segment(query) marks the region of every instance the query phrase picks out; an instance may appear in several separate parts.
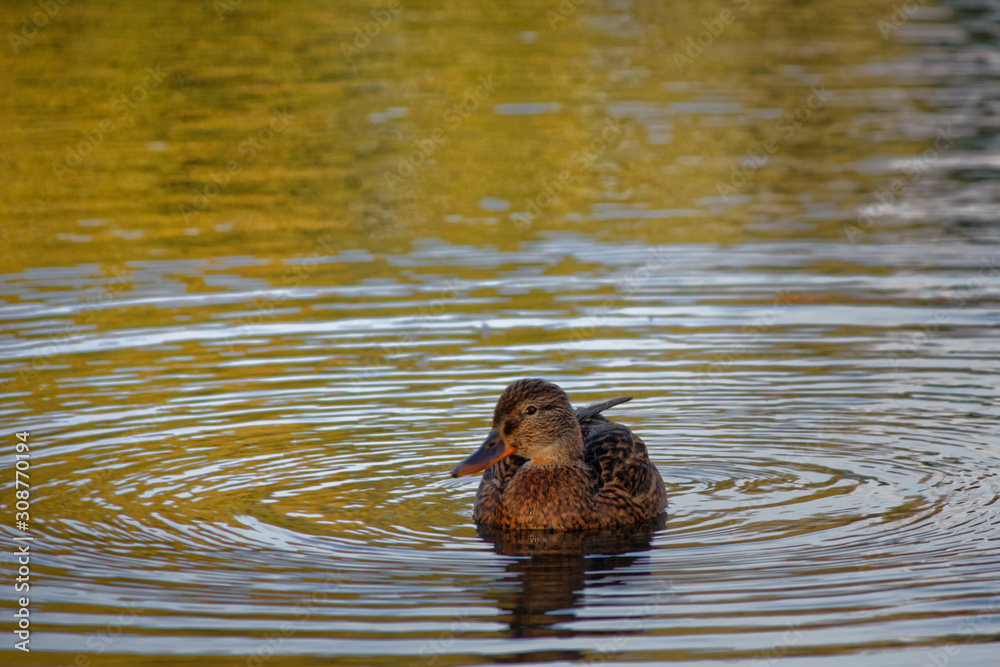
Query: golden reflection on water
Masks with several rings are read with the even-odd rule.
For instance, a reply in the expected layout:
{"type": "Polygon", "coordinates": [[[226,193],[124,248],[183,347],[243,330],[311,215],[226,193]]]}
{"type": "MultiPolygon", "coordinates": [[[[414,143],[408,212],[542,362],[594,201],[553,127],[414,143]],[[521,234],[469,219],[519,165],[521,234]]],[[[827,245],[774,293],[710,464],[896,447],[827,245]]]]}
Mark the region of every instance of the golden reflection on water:
{"type": "MultiPolygon", "coordinates": [[[[3,67],[0,83],[14,93],[5,100],[7,164],[3,203],[11,268],[97,260],[115,267],[142,258],[310,254],[320,233],[333,230],[343,247],[401,248],[414,238],[433,236],[454,244],[490,242],[507,248],[555,228],[606,234],[608,221],[571,215],[609,201],[624,210],[676,212],[614,224],[615,236],[663,241],[740,242],[756,208],[701,204],[720,195],[720,183],[736,199],[768,192],[767,213],[800,214],[799,194],[827,188],[832,175],[867,152],[851,130],[859,93],[869,98],[888,82],[858,78],[858,67],[895,47],[872,30],[891,2],[839,2],[822,13],[788,2],[720,3],[720,9],[687,4],[585,7],[551,29],[546,8],[530,3],[433,9],[409,6],[396,14],[361,51],[346,58],[342,50],[372,18],[365,3],[245,3],[217,15],[210,3],[104,4],[99,7],[69,4],[3,67]],[[683,53],[729,3],[735,16],[689,64],[676,59],[683,53]],[[515,225],[510,214],[535,210],[541,211],[529,224],[515,225]],[[768,163],[752,162],[734,177],[742,159],[768,152],[768,163]],[[484,199],[506,202],[505,210],[482,210],[484,199]],[[829,101],[808,106],[814,90],[825,90],[829,101]]],[[[846,211],[871,188],[852,171],[853,192],[840,193],[846,211]]],[[[836,235],[840,226],[812,220],[815,235],[836,235]]]]}

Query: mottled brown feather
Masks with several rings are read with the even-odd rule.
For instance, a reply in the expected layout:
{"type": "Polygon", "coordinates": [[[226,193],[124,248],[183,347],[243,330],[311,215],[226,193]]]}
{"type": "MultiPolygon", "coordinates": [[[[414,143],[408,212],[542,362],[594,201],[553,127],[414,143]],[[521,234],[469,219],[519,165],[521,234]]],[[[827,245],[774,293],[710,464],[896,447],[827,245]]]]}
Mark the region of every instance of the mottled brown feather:
{"type": "MultiPolygon", "coordinates": [[[[625,426],[609,420],[599,412],[630,399],[626,397],[611,400],[577,409],[575,413],[583,439],[582,457],[570,464],[538,465],[514,453],[485,469],[474,503],[474,517],[477,523],[494,528],[514,530],[539,529],[566,531],[586,530],[645,521],[659,515],[667,506],[666,490],[659,472],[649,458],[645,444],[625,426]]],[[[554,409],[569,407],[568,397],[558,387],[543,380],[521,380],[508,388],[498,402],[494,416],[494,428],[514,424],[514,429],[502,429],[508,437],[521,424],[522,416],[512,414],[524,401],[554,409]],[[504,420],[509,415],[516,418],[504,420]]]]}

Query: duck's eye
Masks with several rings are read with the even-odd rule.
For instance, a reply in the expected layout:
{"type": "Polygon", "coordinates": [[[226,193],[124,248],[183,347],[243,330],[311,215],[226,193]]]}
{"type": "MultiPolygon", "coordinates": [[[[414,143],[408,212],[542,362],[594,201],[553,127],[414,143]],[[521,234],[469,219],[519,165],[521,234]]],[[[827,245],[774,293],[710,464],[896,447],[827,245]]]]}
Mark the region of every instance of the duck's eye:
{"type": "Polygon", "coordinates": [[[537,408],[534,406],[528,406],[525,410],[525,414],[529,415],[533,415],[537,412],[537,408]]]}

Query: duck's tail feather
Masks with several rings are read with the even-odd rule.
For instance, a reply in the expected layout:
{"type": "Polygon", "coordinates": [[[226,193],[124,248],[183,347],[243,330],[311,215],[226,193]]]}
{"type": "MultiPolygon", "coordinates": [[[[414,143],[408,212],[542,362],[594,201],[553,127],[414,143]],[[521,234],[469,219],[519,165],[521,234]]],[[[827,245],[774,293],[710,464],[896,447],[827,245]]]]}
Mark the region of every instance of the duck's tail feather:
{"type": "Polygon", "coordinates": [[[611,399],[598,403],[576,409],[576,414],[578,421],[582,423],[598,415],[605,410],[633,399],[631,397],[620,397],[611,399]]]}

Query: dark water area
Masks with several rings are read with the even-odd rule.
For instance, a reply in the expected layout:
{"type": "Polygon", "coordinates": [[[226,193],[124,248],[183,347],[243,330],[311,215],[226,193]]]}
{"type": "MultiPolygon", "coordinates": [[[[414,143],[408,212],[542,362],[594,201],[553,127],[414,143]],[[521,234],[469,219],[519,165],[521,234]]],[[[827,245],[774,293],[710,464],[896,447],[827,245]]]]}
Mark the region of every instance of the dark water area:
{"type": "Polygon", "coordinates": [[[722,1],[711,3],[275,3],[262,0],[144,3],[6,3],[3,14],[0,182],[0,365],[3,665],[398,665],[427,667],[498,664],[994,665],[1000,618],[1000,2],[722,1]],[[609,415],[641,435],[668,488],[669,514],[647,526],[607,533],[516,537],[476,528],[471,508],[479,478],[447,474],[486,436],[497,396],[510,381],[527,375],[557,382],[577,405],[629,394],[609,415]],[[21,596],[30,597],[30,653],[16,647],[21,596]],[[17,592],[19,546],[30,551],[30,591],[17,592]]]}

